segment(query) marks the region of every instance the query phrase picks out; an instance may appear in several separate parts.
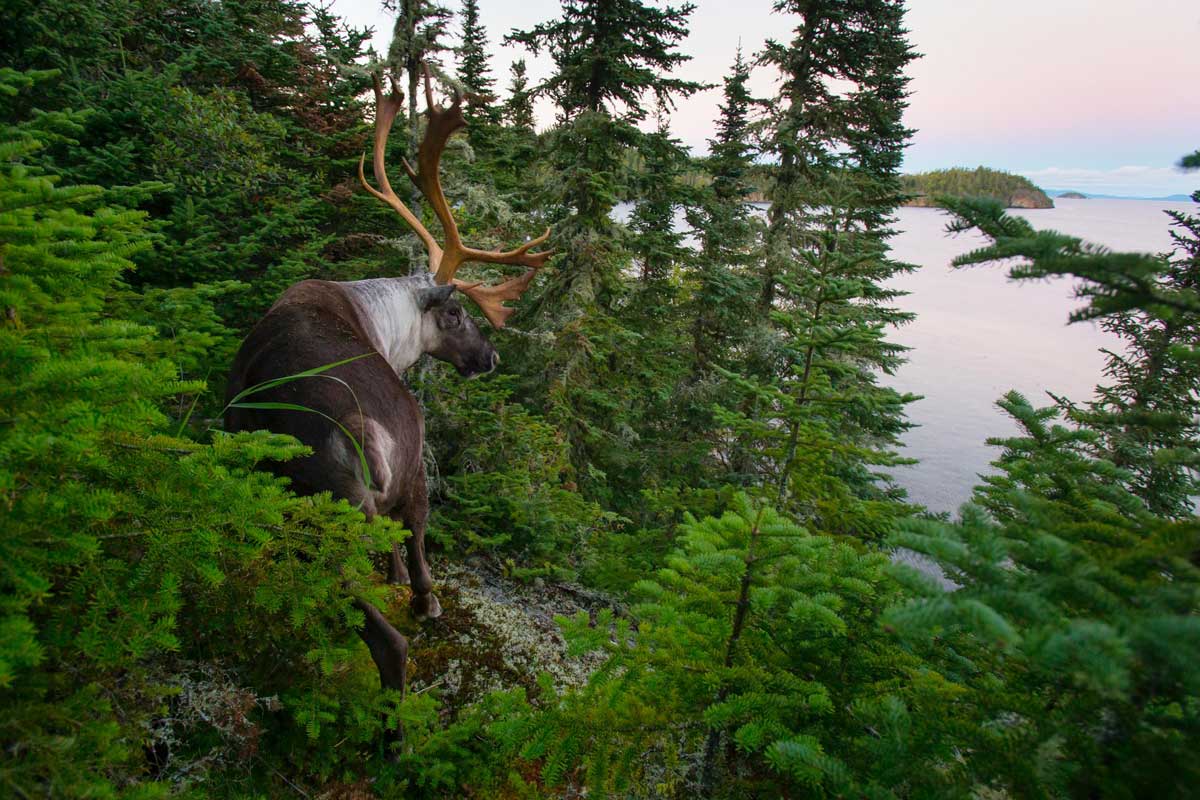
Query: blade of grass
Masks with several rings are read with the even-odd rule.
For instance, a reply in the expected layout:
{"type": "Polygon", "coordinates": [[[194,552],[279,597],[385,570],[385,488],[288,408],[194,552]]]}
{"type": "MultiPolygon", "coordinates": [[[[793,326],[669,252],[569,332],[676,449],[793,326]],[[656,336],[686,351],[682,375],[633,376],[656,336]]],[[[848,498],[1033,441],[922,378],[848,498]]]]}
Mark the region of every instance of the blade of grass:
{"type": "MultiPolygon", "coordinates": [[[[197,392],[194,396],[192,402],[185,415],[181,421],[175,433],[175,439],[180,437],[195,409],[201,396],[205,392],[197,392]]],[[[206,391],[209,378],[211,374],[211,369],[206,375],[204,381],[206,391]]]]}
{"type": "Polygon", "coordinates": [[[369,466],[362,446],[345,427],[339,421],[324,413],[315,409],[298,404],[279,402],[240,402],[229,404],[229,407],[257,410],[289,410],[317,414],[338,427],[349,440],[354,447],[359,459],[367,489],[371,487],[371,479],[369,466]]]}
{"type": "Polygon", "coordinates": [[[359,458],[366,486],[369,491],[372,482],[369,467],[363,447],[365,446],[365,421],[360,403],[352,387],[344,380],[335,376],[322,374],[332,369],[377,354],[373,351],[316,367],[286,376],[261,382],[243,390],[233,397],[222,410],[219,416],[223,417],[226,410],[233,408],[271,410],[291,410],[317,414],[336,425],[346,436],[354,447],[359,458]],[[351,394],[355,402],[359,417],[364,422],[361,433],[362,444],[338,421],[320,411],[303,405],[278,402],[245,403],[243,398],[298,380],[312,377],[317,377],[332,380],[344,386],[351,394]]]}
{"type": "Polygon", "coordinates": [[[249,395],[303,378],[316,376],[331,369],[359,360],[363,358],[376,355],[376,352],[369,352],[290,375],[262,382],[241,391],[230,400],[227,407],[249,395]]]}

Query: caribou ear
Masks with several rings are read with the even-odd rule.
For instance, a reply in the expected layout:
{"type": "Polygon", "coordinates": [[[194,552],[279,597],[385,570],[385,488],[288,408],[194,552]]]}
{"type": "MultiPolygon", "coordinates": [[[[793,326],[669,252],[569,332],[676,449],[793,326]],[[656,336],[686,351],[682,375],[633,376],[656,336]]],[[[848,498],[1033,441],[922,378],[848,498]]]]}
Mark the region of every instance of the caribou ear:
{"type": "Polygon", "coordinates": [[[453,284],[447,284],[420,289],[417,294],[417,302],[419,309],[423,312],[428,310],[447,301],[454,292],[456,288],[453,284]]]}

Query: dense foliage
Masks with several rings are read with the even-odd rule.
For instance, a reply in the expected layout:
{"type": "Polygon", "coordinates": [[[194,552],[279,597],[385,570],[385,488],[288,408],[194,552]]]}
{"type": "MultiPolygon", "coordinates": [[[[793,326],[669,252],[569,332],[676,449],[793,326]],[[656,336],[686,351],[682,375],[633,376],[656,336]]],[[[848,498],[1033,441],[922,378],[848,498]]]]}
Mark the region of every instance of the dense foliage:
{"type": "Polygon", "coordinates": [[[984,167],[972,169],[960,168],[945,169],[902,176],[902,184],[905,192],[910,195],[909,205],[932,206],[937,204],[937,197],[986,198],[996,201],[1007,207],[1034,208],[1053,208],[1053,201],[1040,188],[1022,176],[984,167]]]}
{"type": "Polygon", "coordinates": [[[566,0],[561,15],[507,39],[553,61],[552,75],[533,83],[519,60],[504,91],[492,72],[479,0],[466,0],[459,16],[429,0],[398,0],[390,51],[379,55],[330,11],[295,1],[0,0],[0,309],[0,794],[17,797],[869,797],[1188,797],[1200,780],[1200,520],[1200,215],[1172,214],[1172,253],[1117,254],[1003,213],[1025,184],[983,169],[901,177],[909,48],[901,0],[780,0],[781,36],[753,56],[733,49],[707,157],[689,155],[668,126],[674,102],[704,88],[678,77],[691,8],[625,0],[566,0]],[[421,129],[417,78],[427,62],[443,87],[467,90],[470,130],[447,150],[443,181],[467,239],[484,247],[519,241],[552,223],[559,255],[495,343],[505,356],[500,374],[466,384],[433,361],[407,376],[426,409],[435,575],[447,616],[423,625],[405,614],[404,589],[384,586],[376,567],[405,530],[325,495],[298,497],[256,465],[300,454],[296,441],[262,432],[227,435],[219,425],[224,377],[239,339],[288,284],[311,275],[346,281],[425,269],[422,248],[391,213],[357,189],[356,162],[370,135],[369,74],[384,65],[405,75],[409,113],[391,140],[390,164],[411,153],[421,129]],[[895,209],[915,192],[934,197],[989,242],[958,265],[1002,261],[1014,279],[1075,275],[1086,318],[1120,336],[1095,397],[1037,408],[1013,392],[998,401],[1020,430],[996,441],[996,466],[955,518],[925,514],[891,481],[910,400],[880,382],[905,361],[889,333],[910,319],[892,279],[913,268],[889,254],[895,209]],[[412,692],[385,692],[359,636],[356,598],[369,599],[412,639],[412,692]],[[580,609],[559,619],[566,645],[545,647],[537,626],[560,608],[580,609]],[[771,71],[777,96],[753,97],[751,70],[771,71]],[[895,547],[924,555],[923,572],[893,561],[895,547]],[[533,101],[552,102],[555,119],[538,131],[533,101]]]}

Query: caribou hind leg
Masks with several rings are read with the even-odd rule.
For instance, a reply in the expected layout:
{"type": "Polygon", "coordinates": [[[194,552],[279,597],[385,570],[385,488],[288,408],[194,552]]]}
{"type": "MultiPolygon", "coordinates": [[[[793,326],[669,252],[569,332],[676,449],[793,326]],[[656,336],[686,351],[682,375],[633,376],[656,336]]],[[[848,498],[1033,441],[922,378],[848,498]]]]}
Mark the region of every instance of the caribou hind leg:
{"type": "MultiPolygon", "coordinates": [[[[385,493],[392,479],[387,449],[391,441],[385,429],[370,417],[356,414],[341,420],[343,428],[361,437],[363,451],[370,473],[369,481],[363,473],[357,457],[340,430],[333,433],[328,452],[333,459],[326,474],[339,477],[341,485],[336,493],[360,509],[369,521],[379,513],[378,502],[385,493]]],[[[406,692],[408,642],[375,605],[356,597],[353,604],[364,614],[364,624],[357,632],[367,647],[379,673],[382,689],[406,692]]],[[[389,583],[401,578],[407,579],[407,573],[396,574],[398,547],[393,545],[389,568],[389,583]]],[[[385,728],[386,741],[393,742],[402,740],[403,731],[399,728],[385,728]]]]}
{"type": "MultiPolygon", "coordinates": [[[[364,625],[358,632],[368,649],[379,673],[382,688],[399,691],[403,695],[406,691],[408,642],[405,637],[396,630],[373,604],[356,598],[353,604],[364,613],[364,625]]],[[[402,741],[404,730],[400,727],[388,727],[385,720],[384,739],[387,744],[402,741]]]]}
{"type": "Polygon", "coordinates": [[[380,674],[381,686],[386,689],[392,689],[404,692],[406,685],[406,668],[408,645],[406,638],[395,629],[378,609],[372,604],[360,599],[355,599],[354,604],[364,613],[365,623],[358,633],[367,646],[380,674]]]}
{"type": "MultiPolygon", "coordinates": [[[[331,432],[329,451],[331,466],[326,474],[339,476],[342,485],[336,493],[360,509],[370,519],[380,512],[379,499],[386,496],[391,489],[392,477],[390,448],[394,446],[393,438],[386,428],[370,417],[355,413],[340,419],[342,427],[356,436],[362,436],[363,453],[370,471],[370,487],[362,471],[357,454],[348,444],[344,433],[340,430],[331,432]]],[[[399,544],[394,544],[387,558],[387,583],[393,585],[408,585],[411,579],[399,544]]]]}

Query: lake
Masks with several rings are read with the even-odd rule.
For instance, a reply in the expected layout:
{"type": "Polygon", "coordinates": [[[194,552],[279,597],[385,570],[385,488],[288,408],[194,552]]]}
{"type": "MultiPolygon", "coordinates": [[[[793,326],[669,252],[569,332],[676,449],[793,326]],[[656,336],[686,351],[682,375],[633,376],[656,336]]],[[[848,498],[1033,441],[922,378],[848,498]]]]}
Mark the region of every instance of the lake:
{"type": "MultiPolygon", "coordinates": [[[[1069,313],[1083,303],[1073,298],[1073,279],[1010,283],[1002,266],[951,268],[952,258],[987,243],[981,235],[945,235],[948,214],[938,209],[900,208],[892,246],[895,258],[920,267],[891,284],[910,293],[897,304],[917,314],[916,321],[893,332],[889,338],[910,348],[909,361],[893,376],[883,376],[884,383],[902,391],[924,396],[907,410],[911,421],[918,425],[903,436],[904,454],[920,460],[915,466],[897,468],[893,475],[912,500],[934,511],[953,511],[965,501],[998,452],[984,443],[988,437],[1012,435],[1017,427],[994,403],[1011,388],[1023,393],[1034,405],[1052,405],[1047,391],[1082,402],[1092,397],[1095,385],[1101,380],[1104,357],[1099,349],[1118,347],[1118,341],[1094,323],[1066,324],[1069,313]]],[[[1169,221],[1163,209],[1196,212],[1196,204],[1189,202],[1098,199],[1055,199],[1055,209],[1012,211],[1030,220],[1036,228],[1055,229],[1116,250],[1159,253],[1170,249],[1169,221]]],[[[626,222],[632,207],[622,203],[614,212],[615,219],[626,222]]],[[[680,230],[688,228],[680,213],[675,221],[680,230]]]]}
{"type": "MultiPolygon", "coordinates": [[[[1065,324],[1069,312],[1082,304],[1072,297],[1073,281],[1066,279],[1019,283],[1009,282],[1001,266],[950,268],[952,258],[986,243],[981,235],[947,236],[944,231],[948,216],[939,209],[901,208],[893,245],[895,257],[921,267],[913,273],[894,280],[893,285],[910,293],[898,305],[918,315],[914,322],[893,332],[891,339],[912,348],[908,362],[895,376],[884,376],[887,385],[925,397],[909,406],[909,418],[919,426],[904,435],[904,452],[921,463],[896,470],[895,477],[915,501],[934,511],[953,511],[964,501],[998,452],[985,444],[986,437],[1011,435],[1018,429],[994,403],[1011,388],[1021,392],[1036,405],[1051,405],[1046,390],[1080,401],[1088,400],[1101,377],[1104,357],[1099,348],[1118,346],[1117,340],[1092,323],[1065,324]]],[[[1057,199],[1055,209],[1015,211],[1038,228],[1052,228],[1116,250],[1163,252],[1170,248],[1166,210],[1195,211],[1194,203],[1143,200],[1057,199]]]]}

